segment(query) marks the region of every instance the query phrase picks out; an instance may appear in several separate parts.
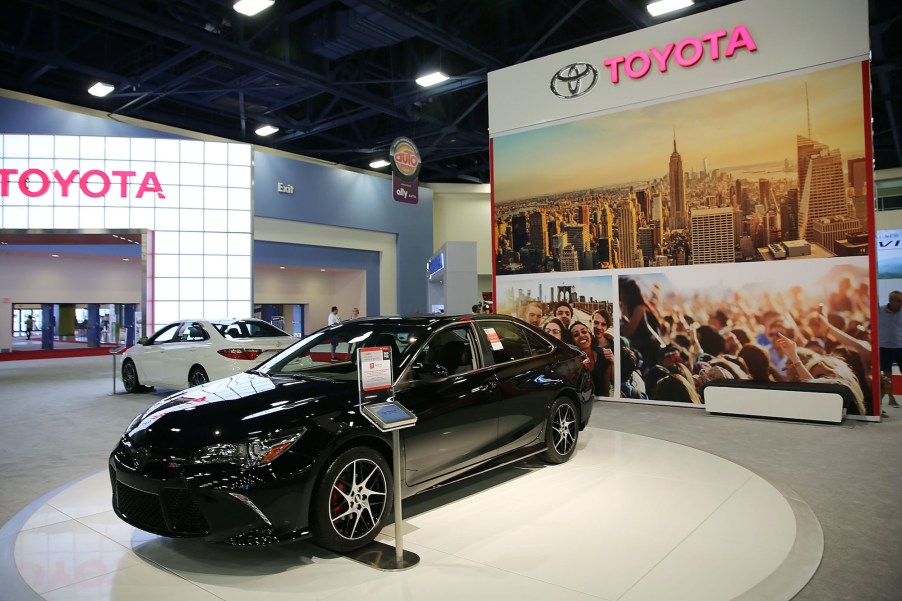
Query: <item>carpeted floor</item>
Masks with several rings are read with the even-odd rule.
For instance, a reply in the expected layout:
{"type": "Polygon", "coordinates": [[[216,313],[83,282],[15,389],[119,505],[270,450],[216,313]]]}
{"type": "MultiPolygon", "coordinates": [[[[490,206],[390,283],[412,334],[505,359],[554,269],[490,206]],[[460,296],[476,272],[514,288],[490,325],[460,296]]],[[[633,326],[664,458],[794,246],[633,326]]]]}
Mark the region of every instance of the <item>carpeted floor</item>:
{"type": "MultiPolygon", "coordinates": [[[[823,528],[825,543],[823,560],[813,579],[797,596],[796,601],[902,601],[902,523],[898,512],[902,507],[902,409],[886,408],[888,417],[881,423],[846,421],[837,426],[711,416],[699,409],[603,402],[595,405],[590,425],[676,442],[721,456],[777,481],[799,494],[815,512],[823,528]]],[[[113,395],[113,357],[105,356],[0,363],[0,503],[0,524],[5,523],[33,500],[70,481],[106,469],[108,455],[126,425],[138,413],[167,393],[123,394],[121,382],[116,382],[118,394],[113,395]]]]}

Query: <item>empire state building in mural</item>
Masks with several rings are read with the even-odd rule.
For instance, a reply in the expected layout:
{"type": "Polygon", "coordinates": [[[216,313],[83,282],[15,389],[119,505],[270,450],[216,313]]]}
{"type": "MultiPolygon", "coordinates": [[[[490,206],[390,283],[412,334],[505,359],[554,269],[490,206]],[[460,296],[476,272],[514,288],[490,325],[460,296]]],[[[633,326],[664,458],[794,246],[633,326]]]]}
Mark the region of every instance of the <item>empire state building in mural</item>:
{"type": "Polygon", "coordinates": [[[686,188],[684,176],[682,158],[677,149],[676,135],[674,130],[673,148],[673,152],[670,157],[669,170],[669,181],[671,196],[671,212],[672,229],[682,229],[687,227],[686,208],[686,188]]]}

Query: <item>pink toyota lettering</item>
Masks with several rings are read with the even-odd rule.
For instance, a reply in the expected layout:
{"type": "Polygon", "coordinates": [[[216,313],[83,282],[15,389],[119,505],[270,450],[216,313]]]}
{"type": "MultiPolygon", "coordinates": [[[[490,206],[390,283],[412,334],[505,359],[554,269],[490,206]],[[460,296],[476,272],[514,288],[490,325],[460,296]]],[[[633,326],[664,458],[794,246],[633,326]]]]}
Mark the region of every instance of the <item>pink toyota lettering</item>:
{"type": "Polygon", "coordinates": [[[706,53],[711,61],[718,61],[722,56],[730,58],[741,48],[753,53],[757,50],[757,46],[745,25],[738,25],[729,33],[724,29],[705,34],[699,37],[688,37],[678,42],[670,42],[662,49],[652,48],[647,51],[637,51],[625,56],[619,56],[605,60],[603,64],[609,69],[611,83],[618,84],[622,72],[632,79],[642,79],[653,67],[662,73],[667,72],[668,66],[674,62],[681,67],[690,67],[700,62],[706,53]],[[728,39],[725,50],[721,56],[721,43],[722,39],[728,39]]]}
{"type": "MultiPolygon", "coordinates": [[[[86,197],[99,198],[108,195],[111,190],[116,190],[121,198],[127,198],[130,179],[139,175],[134,171],[111,171],[109,174],[103,171],[94,169],[82,173],[78,170],[74,170],[65,175],[56,169],[49,173],[41,169],[31,168],[23,171],[15,184],[23,195],[33,198],[45,195],[50,189],[51,185],[55,182],[59,185],[62,197],[69,197],[72,184],[77,181],[78,188],[86,197]]],[[[146,172],[142,178],[135,196],[139,200],[147,193],[154,193],[160,198],[166,198],[155,172],[146,172]]],[[[11,176],[19,175],[18,169],[0,169],[0,198],[9,196],[11,176]]]]}

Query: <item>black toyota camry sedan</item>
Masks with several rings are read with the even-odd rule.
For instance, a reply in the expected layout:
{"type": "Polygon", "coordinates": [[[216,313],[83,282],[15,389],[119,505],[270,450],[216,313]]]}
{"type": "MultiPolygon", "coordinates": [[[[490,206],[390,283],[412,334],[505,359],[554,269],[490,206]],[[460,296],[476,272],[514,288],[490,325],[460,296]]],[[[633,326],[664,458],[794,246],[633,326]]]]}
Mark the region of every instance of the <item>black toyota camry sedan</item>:
{"type": "Polygon", "coordinates": [[[310,537],[322,547],[344,553],[369,544],[391,517],[393,490],[391,435],[381,432],[362,415],[356,349],[374,347],[391,348],[392,398],[418,416],[415,426],[400,430],[402,488],[404,497],[535,454],[551,464],[567,461],[575,451],[579,431],[587,425],[592,407],[592,383],[581,352],[516,319],[500,315],[359,319],[322,329],[249,371],[179,392],[159,401],[132,421],[109,458],[114,510],[126,522],[145,531],[172,537],[192,537],[235,545],[259,545],[310,537]]]}

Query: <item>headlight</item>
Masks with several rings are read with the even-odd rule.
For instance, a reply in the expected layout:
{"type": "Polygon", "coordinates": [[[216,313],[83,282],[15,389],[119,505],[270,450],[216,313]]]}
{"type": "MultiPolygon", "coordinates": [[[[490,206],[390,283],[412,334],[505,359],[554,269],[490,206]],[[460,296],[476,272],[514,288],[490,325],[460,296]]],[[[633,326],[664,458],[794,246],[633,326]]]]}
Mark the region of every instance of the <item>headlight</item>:
{"type": "Polygon", "coordinates": [[[202,449],[194,456],[194,462],[200,464],[210,464],[225,463],[232,464],[245,468],[268,464],[286,451],[302,436],[305,430],[288,436],[268,439],[252,439],[246,442],[238,443],[224,443],[212,445],[202,449]]]}

